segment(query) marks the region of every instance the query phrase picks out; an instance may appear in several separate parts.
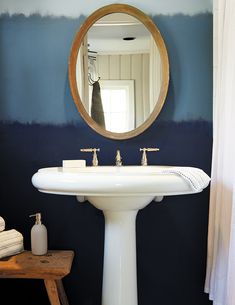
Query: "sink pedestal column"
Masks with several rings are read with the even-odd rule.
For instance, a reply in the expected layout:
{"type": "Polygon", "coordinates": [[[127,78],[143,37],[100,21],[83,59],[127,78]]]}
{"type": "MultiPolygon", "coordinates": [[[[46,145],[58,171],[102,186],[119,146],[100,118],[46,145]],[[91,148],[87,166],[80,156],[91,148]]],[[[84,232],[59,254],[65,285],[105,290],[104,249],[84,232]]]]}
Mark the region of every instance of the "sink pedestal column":
{"type": "Polygon", "coordinates": [[[153,196],[114,196],[91,196],[87,198],[94,206],[103,211],[105,219],[105,233],[104,256],[102,301],[102,305],[138,305],[137,284],[136,251],[136,216],[139,210],[143,208],[153,200],[153,196]]]}
{"type": "Polygon", "coordinates": [[[136,238],[135,221],[138,210],[133,210],[131,211],[103,211],[105,218],[105,235],[104,258],[103,281],[102,305],[137,305],[138,302],[137,297],[137,283],[136,260],[136,238]]]}

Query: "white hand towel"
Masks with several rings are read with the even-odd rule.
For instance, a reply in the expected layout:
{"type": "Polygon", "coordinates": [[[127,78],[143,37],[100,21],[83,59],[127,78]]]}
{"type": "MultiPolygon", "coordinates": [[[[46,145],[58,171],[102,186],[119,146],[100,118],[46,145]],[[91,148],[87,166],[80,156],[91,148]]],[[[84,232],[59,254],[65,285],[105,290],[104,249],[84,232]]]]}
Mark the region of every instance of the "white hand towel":
{"type": "Polygon", "coordinates": [[[20,234],[19,236],[6,240],[0,242],[0,250],[1,250],[5,249],[14,245],[21,244],[23,241],[23,236],[20,234]]]}
{"type": "Polygon", "coordinates": [[[4,249],[0,250],[0,258],[2,258],[13,255],[17,254],[24,251],[24,249],[23,242],[20,242],[20,243],[10,246],[4,249]]]}
{"type": "Polygon", "coordinates": [[[19,253],[23,251],[24,249],[23,236],[21,233],[14,229],[13,229],[1,232],[0,233],[0,258],[1,258],[19,253]]]}
{"type": "Polygon", "coordinates": [[[12,230],[7,230],[0,232],[0,246],[2,242],[7,241],[12,239],[17,238],[20,240],[23,238],[21,233],[14,229],[10,229],[12,230]]]}
{"type": "Polygon", "coordinates": [[[0,215],[0,232],[4,230],[5,228],[5,221],[0,215]]]}
{"type": "Polygon", "coordinates": [[[208,186],[211,179],[210,178],[204,171],[198,168],[192,167],[170,167],[161,171],[164,174],[175,174],[180,176],[184,179],[189,183],[193,190],[198,192],[208,186]]]}

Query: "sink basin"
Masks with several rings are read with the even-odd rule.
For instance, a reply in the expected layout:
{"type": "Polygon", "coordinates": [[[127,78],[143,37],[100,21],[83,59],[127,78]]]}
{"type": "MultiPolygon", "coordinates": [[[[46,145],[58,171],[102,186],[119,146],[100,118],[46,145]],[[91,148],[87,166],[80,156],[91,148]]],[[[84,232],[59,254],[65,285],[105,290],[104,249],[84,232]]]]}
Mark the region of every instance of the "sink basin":
{"type": "Polygon", "coordinates": [[[72,168],[52,167],[39,169],[39,170],[32,178],[32,183],[39,191],[48,193],[70,195],[99,196],[147,196],[160,196],[186,194],[195,192],[186,181],[179,176],[170,174],[162,173],[165,169],[173,168],[169,166],[123,166],[119,167],[115,166],[103,166],[93,167],[89,166],[82,168],[72,168]]]}
{"type": "Polygon", "coordinates": [[[40,192],[62,195],[70,195],[77,196],[78,199],[85,198],[98,209],[102,210],[105,218],[105,234],[102,301],[102,305],[138,305],[137,294],[136,251],[136,237],[135,224],[136,216],[139,210],[145,207],[154,200],[159,202],[165,196],[173,195],[190,194],[200,192],[209,184],[209,178],[201,169],[165,166],[99,166],[97,167],[87,167],[75,168],[53,167],[39,169],[32,177],[32,183],[40,192]],[[199,183],[197,183],[198,174],[199,176],[199,183]]]}

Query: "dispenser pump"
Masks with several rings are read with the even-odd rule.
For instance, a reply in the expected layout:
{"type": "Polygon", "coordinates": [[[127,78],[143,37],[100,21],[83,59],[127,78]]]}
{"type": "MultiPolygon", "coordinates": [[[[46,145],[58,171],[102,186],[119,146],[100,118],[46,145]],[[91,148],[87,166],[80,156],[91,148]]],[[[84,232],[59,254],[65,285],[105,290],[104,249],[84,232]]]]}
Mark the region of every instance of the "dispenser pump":
{"type": "Polygon", "coordinates": [[[41,219],[41,213],[35,213],[37,214],[33,214],[28,217],[36,217],[35,224],[39,225],[40,224],[41,225],[42,224],[41,219]]]}
{"type": "Polygon", "coordinates": [[[42,224],[41,217],[41,213],[37,213],[29,216],[32,217],[36,217],[35,223],[32,228],[31,231],[31,248],[32,254],[37,255],[43,255],[47,253],[48,242],[47,237],[47,230],[44,224],[42,224]]]}

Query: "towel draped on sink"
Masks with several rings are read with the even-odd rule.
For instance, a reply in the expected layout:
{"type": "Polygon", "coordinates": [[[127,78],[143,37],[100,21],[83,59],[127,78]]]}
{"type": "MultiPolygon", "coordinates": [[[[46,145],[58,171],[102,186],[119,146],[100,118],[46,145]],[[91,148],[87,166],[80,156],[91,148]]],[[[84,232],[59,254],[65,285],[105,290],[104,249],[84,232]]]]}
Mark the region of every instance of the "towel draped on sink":
{"type": "Polygon", "coordinates": [[[181,176],[184,180],[188,182],[194,191],[198,192],[208,186],[211,179],[210,178],[204,171],[198,168],[192,167],[170,167],[162,170],[162,174],[175,174],[181,176]]]}

